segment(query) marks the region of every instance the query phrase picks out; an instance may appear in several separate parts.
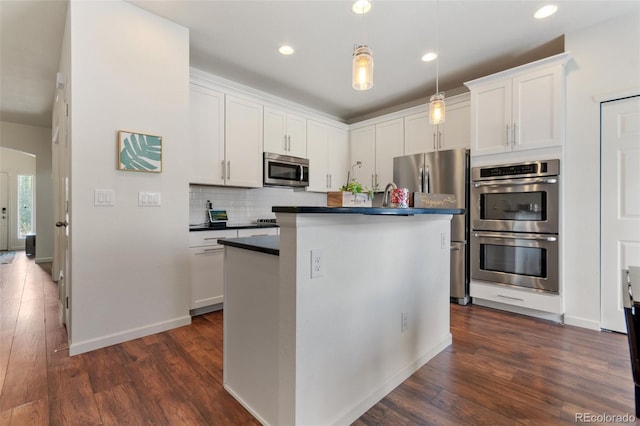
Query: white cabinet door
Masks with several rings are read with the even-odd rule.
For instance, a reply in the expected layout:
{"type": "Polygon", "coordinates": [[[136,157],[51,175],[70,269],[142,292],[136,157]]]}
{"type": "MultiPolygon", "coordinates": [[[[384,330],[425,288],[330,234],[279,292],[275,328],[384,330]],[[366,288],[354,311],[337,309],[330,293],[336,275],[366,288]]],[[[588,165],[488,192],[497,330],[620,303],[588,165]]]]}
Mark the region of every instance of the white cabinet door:
{"type": "Polygon", "coordinates": [[[374,186],[378,186],[382,190],[386,184],[393,181],[393,157],[402,156],[404,151],[404,121],[402,117],[379,124],[376,124],[375,147],[375,162],[376,166],[375,171],[376,177],[374,186]]]}
{"type": "Polygon", "coordinates": [[[347,130],[335,128],[328,126],[327,133],[328,150],[327,153],[327,169],[329,176],[329,191],[338,191],[343,185],[347,184],[347,173],[349,169],[349,139],[347,130]]]}
{"type": "Polygon", "coordinates": [[[274,153],[299,157],[306,158],[307,154],[307,128],[306,118],[302,116],[291,114],[281,110],[269,107],[264,107],[264,151],[274,153]]]}
{"type": "Polygon", "coordinates": [[[224,281],[224,249],[220,246],[213,247],[204,247],[190,248],[191,260],[191,299],[190,309],[196,309],[216,304],[223,303],[224,281]]]}
{"type": "Polygon", "coordinates": [[[471,108],[469,102],[461,102],[451,105],[446,105],[446,122],[438,127],[438,150],[445,150],[457,148],[470,148],[471,140],[471,128],[470,124],[471,116],[471,108]]]}
{"type": "Polygon", "coordinates": [[[307,158],[307,120],[305,117],[291,114],[287,114],[287,119],[286,123],[287,127],[287,136],[289,144],[289,148],[288,155],[304,158],[307,158]]]}
{"type": "Polygon", "coordinates": [[[306,191],[317,192],[326,192],[329,186],[328,163],[328,127],[323,124],[309,120],[307,124],[307,151],[309,162],[309,185],[306,191]]]}
{"type": "Polygon", "coordinates": [[[361,128],[355,129],[350,132],[350,162],[349,171],[356,162],[361,161],[361,168],[355,167],[350,177],[351,179],[356,178],[364,187],[371,187],[375,186],[375,172],[376,144],[375,140],[376,134],[375,124],[361,128]]]}
{"type": "Polygon", "coordinates": [[[267,152],[287,155],[288,142],[286,132],[286,112],[268,107],[264,107],[264,151],[267,152]]]}
{"type": "Polygon", "coordinates": [[[512,89],[511,78],[488,84],[471,90],[471,121],[472,155],[483,155],[507,152],[511,150],[510,143],[512,131],[511,124],[511,93],[512,89]]]}
{"type": "Polygon", "coordinates": [[[524,74],[513,79],[513,124],[515,130],[512,141],[513,149],[518,150],[556,146],[562,144],[563,101],[562,96],[562,66],[558,65],[524,74]]]}
{"type": "Polygon", "coordinates": [[[262,187],[263,120],[263,106],[248,100],[227,95],[226,102],[225,129],[226,133],[225,154],[226,162],[225,181],[226,185],[242,187],[262,187]]]}
{"type": "Polygon", "coordinates": [[[278,235],[280,229],[276,227],[269,227],[267,228],[261,228],[239,229],[238,232],[238,237],[246,237],[265,236],[269,236],[278,235]]]}
{"type": "MultiPolygon", "coordinates": [[[[429,117],[427,112],[421,112],[404,117],[404,154],[408,155],[434,151],[436,149],[435,138],[437,126],[430,124],[429,117]]],[[[449,120],[448,109],[446,119],[449,120]]]]}
{"type": "Polygon", "coordinates": [[[224,154],[224,94],[198,85],[190,84],[190,129],[189,146],[191,157],[189,183],[195,183],[217,185],[224,184],[223,168],[224,154]]]}

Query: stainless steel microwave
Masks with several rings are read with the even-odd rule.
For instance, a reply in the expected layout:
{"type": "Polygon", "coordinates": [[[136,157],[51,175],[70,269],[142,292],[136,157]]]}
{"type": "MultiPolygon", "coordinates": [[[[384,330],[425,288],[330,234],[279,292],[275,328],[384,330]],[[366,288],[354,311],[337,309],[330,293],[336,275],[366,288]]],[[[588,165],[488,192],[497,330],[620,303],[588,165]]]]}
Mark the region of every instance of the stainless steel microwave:
{"type": "Polygon", "coordinates": [[[264,178],[263,182],[265,186],[307,187],[309,184],[309,160],[302,158],[277,154],[271,153],[264,153],[264,163],[263,170],[264,178]]]}

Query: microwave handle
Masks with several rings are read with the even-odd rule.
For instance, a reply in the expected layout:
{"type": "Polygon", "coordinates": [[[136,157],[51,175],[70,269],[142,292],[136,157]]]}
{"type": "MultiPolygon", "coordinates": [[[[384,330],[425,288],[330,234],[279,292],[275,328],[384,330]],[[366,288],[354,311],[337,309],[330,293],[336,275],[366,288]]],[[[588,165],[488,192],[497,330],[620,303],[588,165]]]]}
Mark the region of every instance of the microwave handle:
{"type": "Polygon", "coordinates": [[[557,237],[553,236],[533,236],[511,235],[507,235],[496,233],[479,233],[477,232],[473,235],[478,238],[489,238],[510,239],[525,240],[544,241],[553,242],[557,241],[557,237]]]}
{"type": "Polygon", "coordinates": [[[475,188],[490,186],[499,186],[522,185],[535,184],[539,183],[546,184],[555,184],[558,182],[556,178],[535,178],[533,179],[512,179],[501,181],[476,182],[473,184],[475,188]]]}
{"type": "Polygon", "coordinates": [[[299,181],[301,182],[304,181],[304,167],[301,165],[298,166],[300,170],[300,177],[299,181]]]}

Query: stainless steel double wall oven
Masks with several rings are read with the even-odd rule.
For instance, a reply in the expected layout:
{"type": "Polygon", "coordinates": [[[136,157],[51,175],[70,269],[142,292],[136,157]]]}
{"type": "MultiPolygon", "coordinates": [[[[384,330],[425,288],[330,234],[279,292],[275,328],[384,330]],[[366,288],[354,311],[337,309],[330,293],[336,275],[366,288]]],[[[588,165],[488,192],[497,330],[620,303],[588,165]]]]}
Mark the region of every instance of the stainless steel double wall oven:
{"type": "Polygon", "coordinates": [[[472,168],[471,203],[471,279],[533,289],[554,294],[559,292],[559,252],[558,248],[559,228],[559,159],[512,164],[472,168]]]}

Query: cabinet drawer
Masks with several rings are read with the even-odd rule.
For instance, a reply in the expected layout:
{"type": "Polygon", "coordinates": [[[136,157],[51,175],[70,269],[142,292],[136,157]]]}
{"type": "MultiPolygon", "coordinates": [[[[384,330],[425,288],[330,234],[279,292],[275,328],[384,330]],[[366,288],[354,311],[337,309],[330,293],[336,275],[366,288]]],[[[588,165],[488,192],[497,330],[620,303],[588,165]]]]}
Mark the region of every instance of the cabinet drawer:
{"type": "Polygon", "coordinates": [[[238,229],[238,237],[246,237],[261,236],[278,235],[279,228],[271,227],[273,228],[266,228],[244,229],[238,229]]]}
{"type": "Polygon", "coordinates": [[[195,247],[217,245],[217,240],[224,238],[233,238],[237,237],[237,230],[227,230],[205,231],[195,231],[189,233],[189,247],[195,247]]]}
{"type": "Polygon", "coordinates": [[[505,286],[481,283],[472,281],[470,284],[470,297],[488,300],[495,302],[552,313],[563,314],[563,309],[562,298],[558,295],[552,295],[524,290],[520,290],[505,286]]]}

